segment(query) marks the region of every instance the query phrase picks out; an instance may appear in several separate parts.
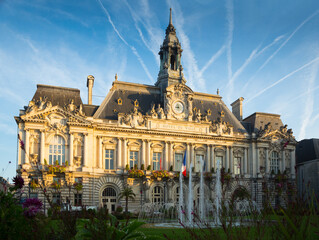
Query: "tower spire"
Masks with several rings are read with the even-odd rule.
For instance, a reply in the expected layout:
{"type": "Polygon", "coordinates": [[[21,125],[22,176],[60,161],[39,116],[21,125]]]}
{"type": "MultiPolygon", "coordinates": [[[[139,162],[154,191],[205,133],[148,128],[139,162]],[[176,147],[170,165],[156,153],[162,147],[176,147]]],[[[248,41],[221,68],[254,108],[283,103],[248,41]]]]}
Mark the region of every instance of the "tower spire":
{"type": "Polygon", "coordinates": [[[166,34],[162,45],[161,45],[159,54],[160,56],[160,69],[157,82],[154,84],[164,90],[167,87],[173,84],[180,83],[185,84],[186,80],[184,78],[183,73],[183,69],[181,63],[182,48],[176,34],[176,31],[172,23],[172,10],[170,7],[169,23],[166,29],[166,34]]]}

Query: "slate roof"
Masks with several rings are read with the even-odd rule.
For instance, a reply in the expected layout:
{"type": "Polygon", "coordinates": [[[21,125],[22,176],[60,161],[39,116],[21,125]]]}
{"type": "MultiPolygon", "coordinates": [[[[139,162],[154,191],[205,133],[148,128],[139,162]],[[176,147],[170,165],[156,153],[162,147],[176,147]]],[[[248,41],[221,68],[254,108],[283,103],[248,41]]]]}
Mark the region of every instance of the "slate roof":
{"type": "Polygon", "coordinates": [[[83,106],[83,110],[85,114],[85,116],[92,117],[96,111],[99,107],[98,105],[92,105],[84,104],[83,106]]]}
{"type": "MultiPolygon", "coordinates": [[[[247,131],[246,130],[242,124],[240,122],[227,107],[222,101],[218,99],[209,101],[208,100],[194,99],[193,102],[193,108],[195,107],[200,110],[200,111],[202,115],[203,116],[207,115],[209,108],[211,112],[211,116],[207,116],[208,120],[212,121],[216,121],[221,117],[221,113],[223,110],[224,114],[223,121],[228,122],[234,127],[234,132],[239,132],[243,133],[247,131]]],[[[196,97],[196,92],[195,95],[196,97]]]]}
{"type": "MultiPolygon", "coordinates": [[[[134,101],[137,100],[138,102],[138,111],[144,115],[148,112],[154,102],[156,105],[161,104],[161,108],[163,105],[160,100],[160,93],[156,94],[157,93],[147,92],[143,91],[136,86],[136,90],[131,90],[123,89],[119,88],[114,90],[110,90],[109,98],[105,106],[102,106],[104,104],[101,104],[101,111],[98,115],[94,116],[96,118],[103,119],[118,120],[117,113],[129,113],[133,111],[134,107],[134,101]],[[122,104],[120,106],[118,103],[119,98],[122,100],[122,104]]],[[[159,87],[158,90],[159,93],[159,87]]]]}
{"type": "Polygon", "coordinates": [[[299,142],[298,143],[296,147],[296,160],[297,164],[317,159],[319,159],[319,139],[306,139],[299,142]]]}
{"type": "Polygon", "coordinates": [[[261,127],[263,129],[266,124],[271,123],[272,129],[277,130],[279,130],[282,125],[283,127],[283,124],[280,118],[280,115],[276,114],[264,113],[258,112],[256,112],[251,115],[245,118],[243,121],[245,123],[244,125],[246,129],[249,133],[253,133],[251,132],[257,133],[261,127]]]}
{"type": "MultiPolygon", "coordinates": [[[[161,100],[160,91],[157,87],[139,84],[134,84],[123,82],[118,81],[110,91],[108,95],[104,100],[105,106],[102,102],[101,107],[102,108],[97,111],[93,118],[104,119],[117,120],[118,113],[129,113],[133,111],[134,107],[134,101],[137,100],[139,104],[138,110],[144,115],[150,110],[153,103],[156,104],[156,109],[158,104],[161,104],[161,108],[165,106],[161,100]],[[126,85],[134,85],[134,90],[128,90],[126,85]],[[118,105],[118,99],[122,99],[122,105],[118,105]],[[150,91],[146,91],[147,88],[150,91]]],[[[234,132],[239,132],[243,133],[247,131],[246,130],[233,114],[221,100],[220,101],[221,97],[205,94],[212,97],[212,100],[206,100],[204,95],[203,98],[200,93],[194,93],[193,108],[200,109],[202,116],[205,116],[209,108],[212,114],[206,117],[211,121],[216,121],[220,118],[222,110],[226,116],[223,119],[224,121],[229,123],[234,126],[234,132]]]]}
{"type": "Polygon", "coordinates": [[[80,89],[61,87],[53,86],[38,84],[37,89],[32,99],[32,100],[36,102],[40,100],[40,96],[43,100],[46,97],[49,102],[50,100],[53,106],[54,106],[58,105],[62,107],[63,107],[68,104],[69,104],[72,99],[74,100],[74,104],[78,107],[82,104],[82,101],[80,95],[80,89]]]}

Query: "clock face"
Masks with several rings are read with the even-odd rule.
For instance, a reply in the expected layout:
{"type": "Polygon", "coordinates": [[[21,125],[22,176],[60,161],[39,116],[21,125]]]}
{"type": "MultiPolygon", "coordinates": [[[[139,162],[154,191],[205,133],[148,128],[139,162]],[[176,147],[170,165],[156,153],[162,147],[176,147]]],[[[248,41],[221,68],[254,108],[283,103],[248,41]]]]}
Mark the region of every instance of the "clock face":
{"type": "Polygon", "coordinates": [[[183,103],[182,103],[178,101],[176,103],[175,101],[173,108],[175,113],[179,114],[183,112],[184,111],[184,107],[183,103]]]}

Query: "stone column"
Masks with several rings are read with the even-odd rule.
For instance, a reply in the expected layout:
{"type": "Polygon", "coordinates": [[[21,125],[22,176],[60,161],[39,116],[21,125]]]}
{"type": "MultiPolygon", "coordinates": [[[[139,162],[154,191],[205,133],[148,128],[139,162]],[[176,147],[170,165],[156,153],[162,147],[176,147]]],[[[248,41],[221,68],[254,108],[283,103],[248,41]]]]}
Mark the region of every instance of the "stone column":
{"type": "Polygon", "coordinates": [[[84,148],[83,165],[84,167],[88,167],[88,133],[84,133],[83,136],[84,134],[84,148]]]}
{"type": "Polygon", "coordinates": [[[40,141],[40,164],[43,165],[44,165],[45,151],[45,132],[44,130],[40,130],[41,134],[40,139],[41,143],[40,141]]]}
{"type": "Polygon", "coordinates": [[[173,147],[173,143],[171,142],[169,142],[169,147],[170,151],[169,154],[170,152],[169,163],[169,167],[172,166],[173,166],[173,171],[174,169],[174,162],[173,147]]]}
{"type": "Polygon", "coordinates": [[[141,165],[144,164],[144,169],[145,167],[145,149],[146,151],[145,146],[145,140],[142,140],[141,155],[140,153],[141,158],[140,163],[141,165]]]}
{"type": "Polygon", "coordinates": [[[243,166],[244,164],[243,169],[243,173],[246,174],[247,174],[247,151],[248,151],[247,147],[244,147],[244,162],[243,166]]]}
{"type": "Polygon", "coordinates": [[[186,158],[187,156],[186,162],[187,160],[186,166],[187,164],[187,170],[188,172],[188,168],[190,167],[190,163],[191,157],[190,156],[191,154],[190,149],[190,145],[191,144],[187,143],[187,154],[186,158]]]}
{"type": "Polygon", "coordinates": [[[209,170],[210,172],[212,167],[214,167],[215,172],[216,171],[215,160],[214,162],[215,151],[214,153],[215,149],[214,145],[212,145],[211,148],[211,165],[209,170]]]}
{"type": "Polygon", "coordinates": [[[100,152],[99,157],[99,162],[98,166],[99,168],[103,168],[103,142],[102,142],[103,140],[101,135],[99,138],[99,154],[100,152]]]}
{"type": "Polygon", "coordinates": [[[282,153],[282,167],[281,172],[282,174],[285,170],[285,151],[283,148],[282,153]]]}
{"type": "Polygon", "coordinates": [[[25,164],[29,164],[29,156],[30,158],[29,153],[29,129],[26,129],[25,127],[25,142],[24,140],[25,145],[24,148],[25,146],[24,162],[25,164]]]}
{"type": "Polygon", "coordinates": [[[258,178],[258,173],[260,173],[260,162],[259,153],[259,149],[256,143],[256,175],[258,178]]]}
{"type": "Polygon", "coordinates": [[[294,177],[295,175],[295,148],[289,153],[291,153],[291,157],[290,168],[291,176],[294,177]]]}
{"type": "MultiPolygon", "coordinates": [[[[196,162],[195,164],[196,159],[195,152],[195,145],[193,144],[191,144],[191,161],[193,165],[193,166],[195,170],[195,166],[196,162]]],[[[192,172],[194,172],[193,170],[192,172]]]]}
{"type": "Polygon", "coordinates": [[[254,178],[256,175],[256,142],[252,142],[252,148],[251,152],[252,150],[250,165],[250,173],[254,178]]]}
{"type": "Polygon", "coordinates": [[[125,137],[123,140],[124,149],[123,152],[123,158],[122,162],[124,167],[126,167],[127,163],[128,165],[127,154],[127,140],[125,137]]]}
{"type": "Polygon", "coordinates": [[[229,160],[230,164],[230,173],[233,173],[234,172],[233,161],[233,149],[230,145],[229,149],[230,153],[230,162],[229,160]]]}
{"type": "Polygon", "coordinates": [[[168,142],[165,142],[165,158],[163,162],[162,160],[163,167],[162,165],[163,170],[169,170],[168,161],[168,155],[169,157],[168,152],[169,148],[168,147],[168,142]]]}
{"type": "Polygon", "coordinates": [[[117,146],[117,169],[121,169],[123,168],[122,163],[122,142],[121,138],[116,139],[118,140],[117,143],[118,141],[117,146]]]}
{"type": "Polygon", "coordinates": [[[69,135],[69,166],[73,166],[73,144],[74,138],[73,133],[70,132],[69,135]]]}
{"type": "Polygon", "coordinates": [[[228,165],[229,161],[229,149],[227,145],[226,147],[226,153],[225,166],[224,165],[225,169],[225,172],[228,172],[229,164],[228,165]]]}
{"type": "Polygon", "coordinates": [[[266,151],[265,158],[265,164],[266,174],[269,174],[270,169],[269,166],[269,152],[268,148],[265,148],[265,153],[266,151]]]}
{"type": "Polygon", "coordinates": [[[211,153],[210,155],[211,149],[211,145],[207,145],[207,153],[205,161],[206,163],[206,169],[203,171],[210,172],[211,167],[210,162],[211,156],[210,158],[211,153]]]}

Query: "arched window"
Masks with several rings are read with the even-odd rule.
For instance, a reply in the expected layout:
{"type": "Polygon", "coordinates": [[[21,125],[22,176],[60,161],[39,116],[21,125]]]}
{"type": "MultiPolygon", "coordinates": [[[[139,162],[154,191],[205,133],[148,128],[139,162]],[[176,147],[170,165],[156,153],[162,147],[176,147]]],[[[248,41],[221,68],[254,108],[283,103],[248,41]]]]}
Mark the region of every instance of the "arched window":
{"type": "Polygon", "coordinates": [[[103,190],[101,200],[102,198],[102,203],[103,207],[107,208],[109,211],[110,212],[114,212],[115,210],[116,205],[117,201],[117,195],[115,189],[112,187],[107,187],[103,190]]]}
{"type": "Polygon", "coordinates": [[[163,203],[164,196],[164,192],[162,187],[158,186],[157,186],[153,188],[152,193],[152,202],[155,203],[163,203]]]}
{"type": "Polygon", "coordinates": [[[175,56],[173,55],[171,55],[170,64],[171,62],[171,69],[174,70],[175,70],[175,56]]]}
{"type": "Polygon", "coordinates": [[[279,167],[279,153],[275,151],[273,151],[271,155],[270,166],[270,171],[275,173],[276,174],[278,173],[279,167]]]}
{"type": "Polygon", "coordinates": [[[58,135],[54,135],[54,136],[51,140],[49,147],[49,164],[51,165],[56,164],[56,161],[59,165],[64,164],[65,164],[65,142],[64,138],[58,135]]]}

